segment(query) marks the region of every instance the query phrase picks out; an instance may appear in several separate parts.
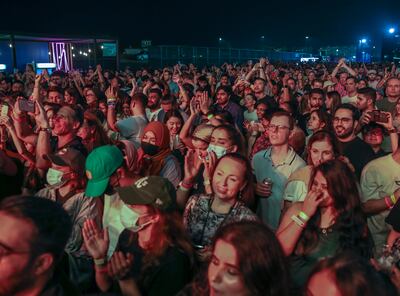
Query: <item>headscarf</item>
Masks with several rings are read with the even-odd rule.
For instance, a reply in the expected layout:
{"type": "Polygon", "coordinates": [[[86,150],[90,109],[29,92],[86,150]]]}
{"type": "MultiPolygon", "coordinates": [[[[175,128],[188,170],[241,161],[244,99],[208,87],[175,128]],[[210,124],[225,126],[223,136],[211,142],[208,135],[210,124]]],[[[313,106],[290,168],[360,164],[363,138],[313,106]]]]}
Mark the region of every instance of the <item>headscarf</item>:
{"type": "Polygon", "coordinates": [[[144,160],[143,167],[143,172],[145,176],[155,176],[159,175],[163,167],[165,162],[165,158],[171,153],[170,144],[170,134],[168,129],[166,125],[162,123],[157,121],[153,121],[148,124],[144,129],[143,135],[150,131],[154,133],[156,139],[155,144],[159,149],[157,154],[149,158],[144,160]]]}

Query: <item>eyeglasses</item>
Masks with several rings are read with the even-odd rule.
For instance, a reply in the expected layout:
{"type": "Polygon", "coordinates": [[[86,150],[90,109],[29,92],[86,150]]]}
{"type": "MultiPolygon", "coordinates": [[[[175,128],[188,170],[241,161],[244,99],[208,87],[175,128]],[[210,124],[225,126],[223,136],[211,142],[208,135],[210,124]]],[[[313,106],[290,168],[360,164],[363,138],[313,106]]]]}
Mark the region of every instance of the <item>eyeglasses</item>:
{"type": "Polygon", "coordinates": [[[281,132],[289,129],[289,127],[281,125],[275,125],[271,124],[266,128],[270,131],[275,131],[277,129],[281,132]]]}
{"type": "Polygon", "coordinates": [[[346,123],[350,123],[352,120],[352,118],[347,118],[343,117],[345,118],[334,117],[333,122],[336,123],[340,122],[341,124],[346,123]]]}

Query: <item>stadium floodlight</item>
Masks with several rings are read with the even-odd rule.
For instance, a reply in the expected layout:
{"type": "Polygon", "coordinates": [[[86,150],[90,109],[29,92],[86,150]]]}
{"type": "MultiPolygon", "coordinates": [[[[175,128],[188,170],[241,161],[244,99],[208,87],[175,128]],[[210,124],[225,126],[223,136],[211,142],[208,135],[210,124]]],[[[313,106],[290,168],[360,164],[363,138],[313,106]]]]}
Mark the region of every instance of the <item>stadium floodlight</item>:
{"type": "Polygon", "coordinates": [[[393,34],[395,32],[395,28],[392,27],[387,31],[391,34],[393,34]]]}

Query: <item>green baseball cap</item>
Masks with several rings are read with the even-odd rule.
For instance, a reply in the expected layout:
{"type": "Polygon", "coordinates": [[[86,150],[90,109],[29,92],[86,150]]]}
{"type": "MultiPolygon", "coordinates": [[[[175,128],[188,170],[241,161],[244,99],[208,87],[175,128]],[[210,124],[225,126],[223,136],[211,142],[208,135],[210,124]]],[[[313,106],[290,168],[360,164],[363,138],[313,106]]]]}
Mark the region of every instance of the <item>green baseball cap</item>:
{"type": "Polygon", "coordinates": [[[119,194],[124,203],[131,205],[150,205],[160,209],[164,211],[170,211],[176,209],[176,190],[174,186],[168,179],[157,176],[149,176],[140,179],[130,186],[116,188],[116,190],[119,194]]]}
{"type": "Polygon", "coordinates": [[[116,146],[112,145],[105,145],[107,146],[102,146],[95,149],[89,154],[86,160],[86,174],[88,181],[85,192],[85,195],[89,197],[97,197],[102,195],[106,189],[108,185],[110,176],[122,165],[123,161],[123,154],[116,146]]]}

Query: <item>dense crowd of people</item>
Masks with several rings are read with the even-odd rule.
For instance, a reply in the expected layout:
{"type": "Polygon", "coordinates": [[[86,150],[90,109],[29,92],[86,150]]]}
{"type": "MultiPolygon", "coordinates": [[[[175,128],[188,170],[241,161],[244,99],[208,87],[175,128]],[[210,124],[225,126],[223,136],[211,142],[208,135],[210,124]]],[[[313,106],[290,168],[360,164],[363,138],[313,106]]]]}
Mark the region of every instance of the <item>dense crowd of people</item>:
{"type": "Polygon", "coordinates": [[[398,138],[400,131],[400,69],[394,64],[349,64],[344,58],[335,63],[270,63],[266,57],[243,64],[226,63],[220,66],[200,67],[179,64],[161,69],[146,69],[117,71],[104,69],[100,65],[81,71],[36,73],[32,65],[27,65],[25,71],[12,74],[0,73],[0,295],[343,295],[398,295],[400,290],[400,151],[398,138]]]}

